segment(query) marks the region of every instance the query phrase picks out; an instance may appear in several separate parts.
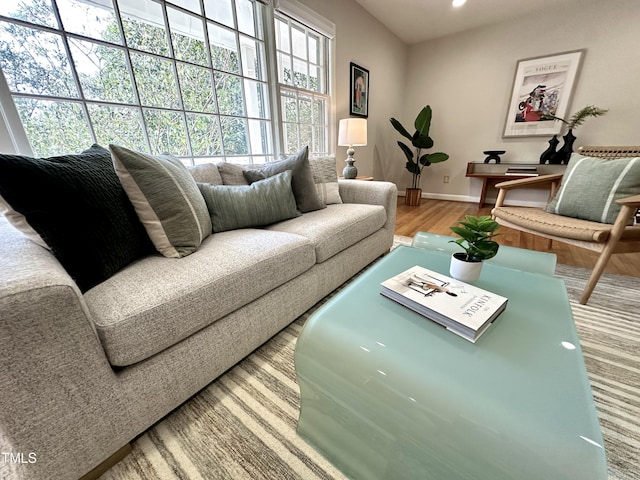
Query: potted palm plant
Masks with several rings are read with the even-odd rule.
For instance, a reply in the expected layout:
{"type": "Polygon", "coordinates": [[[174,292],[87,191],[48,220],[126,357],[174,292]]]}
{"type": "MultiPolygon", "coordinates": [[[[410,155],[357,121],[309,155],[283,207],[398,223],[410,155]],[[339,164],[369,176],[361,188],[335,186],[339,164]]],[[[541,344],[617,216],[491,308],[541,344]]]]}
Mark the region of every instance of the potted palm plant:
{"type": "Polygon", "coordinates": [[[560,121],[567,126],[567,133],[563,136],[564,144],[556,153],[555,148],[559,142],[554,134],[553,139],[549,141],[550,147],[540,156],[540,163],[546,163],[547,159],[552,164],[567,164],[573,151],[573,145],[576,139],[572,131],[584,123],[587,118],[601,116],[608,112],[608,110],[599,108],[592,105],[587,105],[573,114],[568,120],[549,114],[542,115],[542,120],[549,120],[560,121]]]}
{"type": "Polygon", "coordinates": [[[453,253],[450,268],[450,273],[452,277],[462,281],[470,282],[478,279],[483,265],[483,261],[494,257],[498,252],[499,244],[492,239],[499,233],[495,233],[500,225],[489,216],[475,216],[467,215],[464,221],[459,222],[457,226],[450,227],[451,230],[461,238],[449,242],[458,244],[464,251],[453,253]]]}
{"type": "Polygon", "coordinates": [[[422,190],[420,186],[421,175],[424,168],[434,163],[444,162],[449,158],[448,154],[440,152],[422,154],[423,150],[429,149],[433,147],[434,141],[429,135],[432,116],[432,109],[428,104],[420,112],[414,121],[415,132],[411,135],[408,130],[404,128],[400,122],[394,118],[390,119],[391,124],[400,134],[411,142],[411,147],[401,141],[397,142],[406,157],[407,161],[405,167],[412,175],[412,187],[406,189],[405,200],[405,204],[415,206],[420,204],[422,190]]]}

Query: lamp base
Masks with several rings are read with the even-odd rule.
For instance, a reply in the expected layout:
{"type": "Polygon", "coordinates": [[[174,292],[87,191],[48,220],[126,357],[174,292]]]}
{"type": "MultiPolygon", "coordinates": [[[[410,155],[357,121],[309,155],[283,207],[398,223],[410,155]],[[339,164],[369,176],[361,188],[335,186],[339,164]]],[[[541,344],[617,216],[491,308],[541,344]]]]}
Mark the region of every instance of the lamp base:
{"type": "Polygon", "coordinates": [[[357,176],[357,169],[354,165],[354,160],[350,159],[346,160],[347,165],[343,170],[343,177],[346,179],[355,179],[357,176]]]}
{"type": "Polygon", "coordinates": [[[347,150],[347,159],[344,161],[348,164],[343,170],[343,177],[346,179],[355,179],[357,175],[357,170],[354,164],[355,161],[353,157],[354,151],[353,147],[349,146],[347,150]]]}

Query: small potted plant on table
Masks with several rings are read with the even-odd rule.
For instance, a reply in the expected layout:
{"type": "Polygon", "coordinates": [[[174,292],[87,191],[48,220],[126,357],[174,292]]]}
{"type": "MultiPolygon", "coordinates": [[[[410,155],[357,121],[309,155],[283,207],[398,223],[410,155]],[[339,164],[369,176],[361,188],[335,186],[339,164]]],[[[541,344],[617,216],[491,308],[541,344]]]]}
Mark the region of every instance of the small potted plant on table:
{"type": "Polygon", "coordinates": [[[497,253],[500,245],[491,238],[499,234],[494,232],[501,226],[489,216],[475,216],[467,215],[465,221],[459,222],[457,226],[450,227],[451,231],[462,238],[450,241],[459,245],[465,251],[454,253],[451,260],[450,273],[452,277],[465,282],[472,282],[479,278],[484,260],[492,259],[497,253]]]}

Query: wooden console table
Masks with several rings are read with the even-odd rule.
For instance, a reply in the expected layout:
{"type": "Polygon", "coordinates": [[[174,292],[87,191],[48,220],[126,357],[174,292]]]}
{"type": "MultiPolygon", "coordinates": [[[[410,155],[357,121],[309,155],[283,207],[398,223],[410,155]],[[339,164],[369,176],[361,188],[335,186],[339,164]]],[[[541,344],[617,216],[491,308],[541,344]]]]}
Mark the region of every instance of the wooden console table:
{"type": "Polygon", "coordinates": [[[479,209],[484,206],[488,189],[503,181],[520,179],[529,177],[531,175],[506,175],[507,169],[511,167],[523,167],[534,166],[538,167],[538,173],[542,175],[547,174],[563,173],[566,165],[527,164],[521,163],[494,163],[470,162],[467,164],[466,177],[477,178],[483,180],[479,202],[479,209]]]}

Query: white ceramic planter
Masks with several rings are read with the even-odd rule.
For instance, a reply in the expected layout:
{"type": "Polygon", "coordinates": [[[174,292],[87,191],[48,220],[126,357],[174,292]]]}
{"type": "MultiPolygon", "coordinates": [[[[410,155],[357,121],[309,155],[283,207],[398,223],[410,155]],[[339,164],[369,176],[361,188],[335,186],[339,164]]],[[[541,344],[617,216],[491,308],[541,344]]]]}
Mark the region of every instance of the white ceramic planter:
{"type": "Polygon", "coordinates": [[[479,279],[483,263],[482,261],[467,261],[463,260],[466,256],[466,254],[462,252],[452,254],[450,266],[450,275],[454,278],[463,282],[473,282],[479,279]]]}

